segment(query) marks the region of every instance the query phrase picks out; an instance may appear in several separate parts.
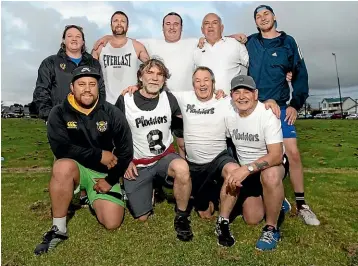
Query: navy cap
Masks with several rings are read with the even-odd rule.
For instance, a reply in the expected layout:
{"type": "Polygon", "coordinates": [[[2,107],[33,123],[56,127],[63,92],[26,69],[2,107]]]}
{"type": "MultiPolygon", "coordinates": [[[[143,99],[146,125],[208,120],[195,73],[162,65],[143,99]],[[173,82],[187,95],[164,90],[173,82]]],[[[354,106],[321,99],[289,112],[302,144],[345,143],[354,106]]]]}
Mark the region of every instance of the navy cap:
{"type": "Polygon", "coordinates": [[[237,75],[239,76],[235,76],[231,81],[231,91],[234,91],[235,89],[244,88],[251,90],[256,90],[256,85],[252,77],[251,76],[243,75],[237,75]]]}
{"type": "Polygon", "coordinates": [[[97,69],[89,66],[80,66],[73,70],[72,75],[72,83],[76,80],[81,77],[88,76],[90,76],[95,78],[98,80],[101,76],[97,69]]]}

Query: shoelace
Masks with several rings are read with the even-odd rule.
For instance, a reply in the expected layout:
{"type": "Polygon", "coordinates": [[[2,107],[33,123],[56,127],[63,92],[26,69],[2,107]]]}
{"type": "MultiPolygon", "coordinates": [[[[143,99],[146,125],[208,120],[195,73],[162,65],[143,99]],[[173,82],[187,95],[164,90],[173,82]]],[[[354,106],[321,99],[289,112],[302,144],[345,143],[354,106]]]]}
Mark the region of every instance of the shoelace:
{"type": "Polygon", "coordinates": [[[309,209],[304,208],[301,210],[302,216],[304,216],[306,218],[312,218],[312,219],[316,218],[313,212],[309,209]]]}
{"type": "Polygon", "coordinates": [[[272,240],[274,240],[273,236],[274,232],[272,231],[264,231],[263,234],[262,238],[261,236],[261,241],[265,242],[269,244],[273,243],[272,242],[272,240]]]}
{"type": "Polygon", "coordinates": [[[45,233],[43,237],[43,241],[45,242],[49,242],[53,239],[56,232],[54,229],[51,229],[51,230],[45,233]]]}

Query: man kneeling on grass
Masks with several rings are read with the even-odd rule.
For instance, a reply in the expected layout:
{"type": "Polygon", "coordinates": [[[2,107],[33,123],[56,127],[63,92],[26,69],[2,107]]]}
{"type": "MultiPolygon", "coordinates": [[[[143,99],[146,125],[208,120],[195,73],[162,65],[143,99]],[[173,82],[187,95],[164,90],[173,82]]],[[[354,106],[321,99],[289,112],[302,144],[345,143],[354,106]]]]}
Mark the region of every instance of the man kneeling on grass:
{"type": "Polygon", "coordinates": [[[231,82],[231,93],[233,110],[226,119],[226,127],[235,146],[239,162],[241,166],[230,173],[224,184],[232,194],[237,195],[237,190],[245,195],[242,206],[243,219],[249,224],[258,224],[266,215],[266,224],[263,229],[260,237],[256,244],[256,249],[264,251],[275,249],[280,238],[280,232],[277,225],[282,203],[284,198],[284,189],[282,181],[285,175],[285,168],[283,164],[283,139],[280,120],[273,114],[271,110],[266,110],[265,105],[258,101],[258,93],[255,83],[251,77],[247,76],[236,76],[231,82]]]}
{"type": "Polygon", "coordinates": [[[35,254],[39,255],[53,249],[61,242],[67,239],[66,216],[73,194],[82,190],[86,190],[90,204],[96,214],[98,221],[107,229],[117,229],[121,224],[123,219],[125,206],[121,189],[118,183],[120,178],[124,173],[133,157],[133,143],[130,128],[124,115],[120,110],[99,97],[98,88],[98,80],[101,76],[94,67],[82,66],[74,69],[71,87],[71,91],[64,103],[53,108],[48,118],[48,138],[52,150],[57,159],[53,166],[51,180],[49,186],[52,207],[53,223],[51,230],[44,234],[43,240],[35,249],[35,254]]]}

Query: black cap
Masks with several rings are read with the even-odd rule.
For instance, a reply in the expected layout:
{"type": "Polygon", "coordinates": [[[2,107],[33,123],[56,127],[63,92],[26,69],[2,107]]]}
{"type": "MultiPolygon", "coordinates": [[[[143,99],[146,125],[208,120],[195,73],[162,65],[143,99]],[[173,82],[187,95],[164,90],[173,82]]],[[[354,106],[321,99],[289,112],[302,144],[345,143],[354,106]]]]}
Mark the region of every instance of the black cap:
{"type": "Polygon", "coordinates": [[[235,76],[231,81],[231,91],[234,91],[235,89],[244,88],[251,90],[256,90],[256,85],[252,77],[251,76],[241,75],[237,75],[239,76],[235,76]]]}
{"type": "Polygon", "coordinates": [[[90,76],[95,78],[98,80],[101,76],[97,69],[89,66],[80,66],[73,70],[72,75],[72,83],[76,80],[81,77],[88,76],[90,76]]]}

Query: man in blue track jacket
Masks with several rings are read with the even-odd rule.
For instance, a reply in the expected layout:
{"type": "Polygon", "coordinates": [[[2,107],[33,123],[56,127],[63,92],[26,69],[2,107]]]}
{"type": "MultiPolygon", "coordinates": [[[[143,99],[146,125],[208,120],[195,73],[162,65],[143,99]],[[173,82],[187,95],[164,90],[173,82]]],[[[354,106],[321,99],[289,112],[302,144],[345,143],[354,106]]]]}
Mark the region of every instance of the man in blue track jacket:
{"type": "Polygon", "coordinates": [[[299,48],[293,37],[282,31],[276,31],[277,23],[276,18],[272,8],[265,5],[259,5],[254,12],[254,17],[259,33],[252,34],[248,39],[246,46],[248,51],[250,60],[249,63],[248,75],[253,77],[259,90],[259,100],[263,102],[269,99],[274,99],[281,109],[281,119],[285,150],[289,160],[290,166],[290,178],[295,192],[297,212],[300,217],[309,225],[319,225],[320,223],[316,216],[305,202],[304,197],[304,192],[303,169],[299,151],[297,146],[296,133],[294,123],[297,118],[297,112],[304,104],[308,96],[309,87],[308,84],[308,75],[305,63],[299,48]],[[287,72],[292,72],[292,97],[290,100],[290,88],[286,78],[287,72]]]}

